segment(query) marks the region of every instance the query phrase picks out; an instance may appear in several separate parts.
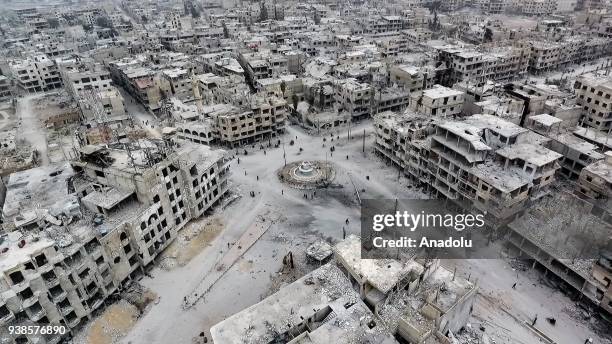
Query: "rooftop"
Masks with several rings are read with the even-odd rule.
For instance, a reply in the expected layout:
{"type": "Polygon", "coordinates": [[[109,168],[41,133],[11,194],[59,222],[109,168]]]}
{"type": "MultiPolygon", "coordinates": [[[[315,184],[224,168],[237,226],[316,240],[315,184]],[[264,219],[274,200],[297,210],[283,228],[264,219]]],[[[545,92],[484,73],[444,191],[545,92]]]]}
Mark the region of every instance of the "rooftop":
{"type": "Polygon", "coordinates": [[[361,239],[357,236],[353,235],[349,235],[346,239],[337,244],[334,248],[335,255],[343,260],[355,273],[361,276],[368,281],[368,283],[378,290],[383,293],[387,293],[409,275],[416,272],[422,273],[423,266],[411,260],[405,263],[397,260],[389,259],[361,259],[361,239]]]}
{"type": "Polygon", "coordinates": [[[527,173],[522,169],[515,167],[504,168],[497,163],[492,161],[487,161],[483,163],[471,168],[470,172],[476,176],[489,184],[496,189],[506,193],[509,193],[523,186],[531,183],[531,179],[527,173]]]}
{"type": "Polygon", "coordinates": [[[326,264],[301,278],[293,283],[280,289],[277,293],[213,326],[211,332],[213,341],[218,344],[242,343],[246,344],[291,343],[312,343],[320,344],[337,343],[341,344],[366,343],[392,344],[397,343],[359,298],[345,275],[333,264],[326,264]]]}
{"type": "Polygon", "coordinates": [[[75,203],[78,204],[77,198],[69,193],[68,184],[74,173],[69,163],[64,163],[35,168],[11,174],[7,183],[7,188],[6,197],[3,210],[3,217],[5,221],[13,219],[16,224],[25,224],[29,220],[34,221],[41,216],[44,216],[43,211],[55,214],[60,214],[67,208],[72,208],[75,203]],[[24,209],[32,210],[24,212],[24,209]]]}
{"type": "Polygon", "coordinates": [[[612,151],[605,152],[606,158],[593,163],[585,167],[584,169],[604,179],[608,183],[612,185],[612,151]]]}
{"type": "Polygon", "coordinates": [[[529,130],[506,120],[500,117],[492,115],[484,114],[478,114],[467,117],[464,122],[479,128],[488,129],[497,133],[505,137],[514,137],[520,134],[528,132],[529,130]]]}
{"type": "Polygon", "coordinates": [[[596,243],[608,243],[611,227],[597,216],[592,215],[593,205],[567,192],[554,192],[544,197],[522,216],[509,224],[510,229],[518,233],[552,256],[577,272],[585,278],[589,278],[591,265],[595,261],[590,259],[598,257],[599,252],[596,248],[596,243]],[[586,260],[591,264],[582,264],[586,260]],[[590,247],[585,252],[584,247],[590,247]]]}
{"type": "Polygon", "coordinates": [[[539,114],[541,115],[537,115],[531,116],[528,118],[542,125],[547,127],[551,127],[552,125],[557,124],[562,122],[564,121],[560,119],[555,117],[548,114],[539,114]]]}
{"type": "Polygon", "coordinates": [[[438,85],[434,85],[433,88],[429,89],[423,91],[423,96],[428,97],[432,99],[444,98],[447,97],[460,96],[464,94],[462,91],[455,90],[444,86],[438,85]]]}
{"type": "Polygon", "coordinates": [[[442,128],[462,138],[470,143],[474,149],[478,151],[482,151],[491,150],[491,149],[483,140],[481,136],[482,132],[482,129],[465,122],[455,121],[449,121],[438,124],[438,127],[442,128]]]}
{"type": "Polygon", "coordinates": [[[563,155],[544,147],[530,143],[519,143],[504,147],[496,151],[496,153],[508,159],[512,160],[519,159],[539,167],[553,162],[563,157],[563,155]]]}

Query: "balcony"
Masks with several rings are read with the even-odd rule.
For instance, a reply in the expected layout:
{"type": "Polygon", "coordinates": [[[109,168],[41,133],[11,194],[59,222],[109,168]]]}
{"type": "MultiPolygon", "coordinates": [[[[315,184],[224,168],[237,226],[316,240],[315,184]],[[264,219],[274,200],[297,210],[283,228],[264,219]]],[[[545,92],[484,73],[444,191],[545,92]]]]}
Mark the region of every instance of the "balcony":
{"type": "Polygon", "coordinates": [[[47,314],[44,308],[43,308],[39,306],[39,309],[38,309],[34,311],[29,312],[28,311],[30,320],[35,321],[35,322],[40,320],[41,319],[47,314]]]}
{"type": "Polygon", "coordinates": [[[63,317],[67,315],[73,311],[74,311],[74,308],[70,305],[69,305],[62,307],[58,307],[59,311],[63,317]]]}
{"type": "Polygon", "coordinates": [[[51,291],[54,289],[50,289],[50,293],[52,301],[55,303],[57,303],[61,301],[66,298],[67,294],[68,293],[60,288],[59,291],[51,291]]]}
{"type": "Polygon", "coordinates": [[[66,324],[67,322],[68,327],[73,328],[77,326],[80,322],[80,318],[76,316],[75,317],[69,320],[70,319],[66,319],[66,324]]]}
{"type": "Polygon", "coordinates": [[[1,318],[0,319],[0,324],[7,324],[15,319],[15,315],[11,312],[9,312],[1,318]]]}
{"type": "Polygon", "coordinates": [[[58,344],[61,340],[62,339],[61,335],[53,335],[49,337],[47,337],[47,344],[58,344]]]}
{"type": "Polygon", "coordinates": [[[22,307],[24,308],[28,308],[33,305],[38,301],[38,296],[37,294],[33,294],[33,295],[27,298],[22,300],[22,307]]]}

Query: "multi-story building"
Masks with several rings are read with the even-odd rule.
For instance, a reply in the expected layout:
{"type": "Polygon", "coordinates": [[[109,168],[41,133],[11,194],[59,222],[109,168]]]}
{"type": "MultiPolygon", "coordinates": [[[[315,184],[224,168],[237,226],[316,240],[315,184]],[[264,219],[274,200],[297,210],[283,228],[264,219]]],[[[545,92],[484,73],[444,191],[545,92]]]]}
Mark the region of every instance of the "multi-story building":
{"type": "Polygon", "coordinates": [[[173,116],[180,122],[176,124],[178,137],[197,143],[209,144],[213,142],[235,147],[258,141],[269,140],[284,132],[287,115],[286,101],[280,97],[257,93],[252,95],[247,93],[240,104],[231,102],[225,103],[212,103],[199,109],[194,106],[185,105],[177,99],[172,99],[173,105],[173,116]]]}
{"type": "Polygon", "coordinates": [[[584,167],[600,160],[604,158],[604,155],[598,152],[598,147],[574,135],[570,132],[561,129],[563,121],[562,119],[546,114],[529,116],[524,123],[524,127],[530,129],[539,134],[547,137],[551,140],[547,145],[547,147],[564,156],[560,160],[561,168],[559,173],[569,179],[577,179],[584,167]]]}
{"type": "Polygon", "coordinates": [[[426,29],[422,28],[416,28],[414,29],[410,29],[404,30],[401,32],[405,37],[408,43],[418,45],[426,41],[430,40],[432,36],[432,32],[426,29]]]}
{"type": "Polygon", "coordinates": [[[56,64],[45,55],[35,55],[26,59],[11,61],[8,66],[9,70],[19,89],[26,93],[31,93],[44,92],[62,87],[62,79],[56,64]]]}
{"type": "Polygon", "coordinates": [[[222,77],[211,73],[196,76],[197,82],[198,92],[203,102],[208,105],[217,104],[231,104],[237,107],[244,107],[248,104],[251,92],[251,90],[245,82],[243,77],[233,75],[231,76],[222,77]]]}
{"type": "Polygon", "coordinates": [[[260,53],[240,53],[238,56],[238,61],[244,70],[246,79],[249,83],[253,84],[259,79],[275,77],[284,74],[290,74],[288,69],[289,65],[287,56],[279,54],[267,52],[262,52],[260,53]]]}
{"type": "Polygon", "coordinates": [[[612,130],[612,77],[590,73],[580,76],[576,81],[574,87],[577,96],[576,101],[578,105],[582,106],[583,110],[583,117],[581,121],[582,126],[587,126],[609,134],[612,130]]]}
{"type": "Polygon", "coordinates": [[[489,115],[475,115],[459,120],[445,120],[427,115],[383,113],[377,116],[375,122],[376,137],[375,148],[378,153],[401,168],[405,174],[424,185],[433,192],[446,198],[459,201],[462,206],[487,214],[494,226],[506,223],[527,206],[529,201],[540,197],[547,193],[549,185],[553,182],[561,155],[533,142],[531,131],[497,117],[489,115]]]}
{"type": "MultiPolygon", "coordinates": [[[[530,84],[517,82],[514,82],[505,86],[505,90],[508,95],[518,99],[523,100],[525,105],[524,114],[539,114],[543,113],[548,101],[554,99],[560,99],[569,97],[568,93],[559,90],[559,88],[553,85],[539,84],[530,84]]],[[[525,119],[525,115],[521,120],[521,124],[523,124],[525,119]]]]}
{"type": "Polygon", "coordinates": [[[162,101],[163,97],[160,85],[161,83],[156,72],[150,68],[142,66],[140,61],[130,60],[132,61],[116,61],[109,64],[112,79],[117,85],[121,86],[133,97],[149,111],[154,112],[158,112],[162,105],[162,101]]]}
{"type": "Polygon", "coordinates": [[[581,63],[602,57],[609,53],[612,47],[612,43],[604,38],[596,37],[579,37],[574,36],[567,37],[557,42],[552,42],[541,40],[535,40],[519,43],[519,46],[530,49],[529,72],[537,74],[559,69],[569,65],[581,63]]]}
{"type": "Polygon", "coordinates": [[[464,92],[439,85],[434,85],[434,87],[420,91],[413,92],[410,96],[410,109],[429,116],[455,117],[461,113],[465,95],[464,92]]]}
{"type": "Polygon", "coordinates": [[[13,98],[12,93],[12,86],[11,81],[8,77],[1,75],[0,76],[0,102],[8,101],[12,99],[13,98]]]}
{"type": "Polygon", "coordinates": [[[223,76],[235,75],[238,76],[244,76],[244,71],[242,67],[235,58],[233,58],[229,52],[223,52],[219,53],[214,53],[206,54],[202,55],[197,58],[202,63],[203,67],[203,71],[207,73],[212,73],[216,75],[223,76]]]}
{"type": "Polygon", "coordinates": [[[336,103],[340,109],[349,113],[353,119],[358,120],[368,117],[371,113],[371,102],[374,96],[372,87],[368,84],[359,82],[354,79],[350,78],[348,79],[340,80],[334,84],[334,88],[335,92],[334,97],[336,103]]]}
{"type": "Polygon", "coordinates": [[[507,0],[476,0],[475,2],[481,10],[481,11],[494,14],[503,13],[505,9],[507,4],[507,0]]]}
{"type": "Polygon", "coordinates": [[[336,264],[348,279],[359,296],[373,312],[385,320],[389,331],[403,342],[416,343],[444,343],[448,341],[447,333],[457,333],[470,317],[477,292],[477,285],[463,278],[453,280],[453,273],[441,266],[439,259],[410,259],[403,257],[396,259],[362,259],[360,254],[362,245],[360,236],[350,235],[333,248],[336,264]],[[445,305],[434,297],[426,296],[436,294],[434,285],[441,282],[451,290],[451,297],[445,305]],[[432,317],[422,317],[423,312],[430,307],[437,310],[432,317]]]}
{"type": "Polygon", "coordinates": [[[441,3],[441,9],[445,11],[452,12],[456,11],[465,5],[465,0],[449,0],[441,3]]]}
{"type": "Polygon", "coordinates": [[[286,103],[283,99],[275,97],[262,97],[255,95],[251,101],[249,109],[245,109],[237,112],[221,113],[211,117],[215,123],[215,132],[218,133],[219,141],[232,147],[239,146],[243,144],[258,141],[275,137],[285,131],[286,113],[286,103]]]}
{"type": "MultiPolygon", "coordinates": [[[[78,158],[69,164],[40,167],[12,174],[8,181],[10,188],[3,212],[3,226],[8,235],[2,244],[4,255],[1,266],[3,277],[0,282],[0,320],[4,325],[45,324],[66,326],[66,332],[47,336],[46,343],[58,343],[62,336],[73,332],[102,307],[105,300],[139,274],[175,237],[177,232],[190,219],[202,216],[203,212],[217,204],[227,191],[228,164],[224,152],[184,146],[175,151],[169,150],[161,143],[148,142],[147,151],[140,145],[133,145],[128,153],[125,146],[81,146],[78,158]]],[[[13,339],[18,342],[33,340],[28,334],[15,334],[13,339]]]]}
{"type": "Polygon", "coordinates": [[[556,11],[559,12],[573,12],[575,11],[578,4],[579,0],[557,0],[557,4],[556,11]]]}
{"type": "Polygon", "coordinates": [[[586,196],[590,199],[601,204],[612,200],[612,151],[609,151],[604,154],[606,157],[585,167],[581,171],[578,182],[577,189],[581,194],[586,196]]]}
{"type": "Polygon", "coordinates": [[[408,46],[408,39],[403,35],[399,34],[395,34],[382,37],[378,37],[374,36],[373,39],[375,39],[377,45],[380,51],[383,58],[390,58],[409,52],[408,46]]]}
{"type": "Polygon", "coordinates": [[[372,98],[373,114],[386,111],[395,111],[400,112],[407,108],[409,104],[410,96],[409,92],[401,89],[395,88],[384,88],[379,91],[375,91],[374,96],[374,100],[372,98]]]}
{"type": "Polygon", "coordinates": [[[549,15],[555,12],[557,8],[557,0],[513,0],[513,7],[523,14],[528,15],[536,16],[549,15]]]}
{"type": "Polygon", "coordinates": [[[510,223],[507,238],[509,256],[527,258],[535,270],[544,272],[553,283],[563,283],[568,289],[568,295],[575,295],[581,304],[606,317],[612,315],[612,255],[606,246],[610,241],[610,207],[593,204],[567,192],[561,191],[550,194],[539,202],[537,206],[526,211],[524,215],[510,223]]]}
{"type": "Polygon", "coordinates": [[[80,92],[90,90],[98,92],[108,91],[114,89],[112,82],[111,76],[109,71],[105,69],[100,65],[96,65],[91,68],[84,66],[80,66],[76,68],[70,68],[61,71],[67,90],[71,93],[73,97],[78,98],[80,92]]]}
{"type": "Polygon", "coordinates": [[[395,32],[400,31],[403,27],[403,19],[401,16],[391,15],[383,16],[370,18],[366,28],[369,33],[374,33],[395,32]]]}
{"type": "Polygon", "coordinates": [[[419,67],[408,65],[395,65],[390,68],[390,82],[402,87],[411,93],[430,88],[435,84],[436,74],[435,69],[429,66],[419,67]]]}
{"type": "Polygon", "coordinates": [[[459,81],[467,81],[482,84],[489,80],[498,81],[506,81],[522,77],[527,71],[528,63],[530,54],[529,50],[523,47],[497,47],[491,48],[484,52],[474,50],[473,48],[469,48],[453,45],[433,46],[438,53],[438,60],[446,63],[449,73],[444,82],[451,85],[459,81]]]}
{"type": "Polygon", "coordinates": [[[161,90],[167,98],[174,97],[178,98],[184,101],[192,101],[195,99],[194,88],[194,83],[188,70],[181,68],[176,68],[172,69],[162,70],[160,79],[161,85],[161,90]]]}

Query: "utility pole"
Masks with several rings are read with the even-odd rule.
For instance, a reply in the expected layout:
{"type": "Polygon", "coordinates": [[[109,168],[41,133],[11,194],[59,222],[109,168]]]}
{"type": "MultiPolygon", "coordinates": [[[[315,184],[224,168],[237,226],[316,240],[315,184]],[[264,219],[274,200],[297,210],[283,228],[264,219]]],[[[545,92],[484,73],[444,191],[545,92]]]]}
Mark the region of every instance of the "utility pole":
{"type": "Polygon", "coordinates": [[[350,141],[351,127],[352,117],[352,113],[349,118],[348,127],[347,137],[348,141],[350,141]]]}
{"type": "Polygon", "coordinates": [[[327,155],[327,150],[325,153],[325,160],[324,173],[324,177],[325,183],[327,186],[328,179],[327,172],[328,168],[327,155]]]}
{"type": "Polygon", "coordinates": [[[365,143],[366,131],[364,128],[363,133],[362,149],[362,151],[364,154],[365,156],[365,143]]]}

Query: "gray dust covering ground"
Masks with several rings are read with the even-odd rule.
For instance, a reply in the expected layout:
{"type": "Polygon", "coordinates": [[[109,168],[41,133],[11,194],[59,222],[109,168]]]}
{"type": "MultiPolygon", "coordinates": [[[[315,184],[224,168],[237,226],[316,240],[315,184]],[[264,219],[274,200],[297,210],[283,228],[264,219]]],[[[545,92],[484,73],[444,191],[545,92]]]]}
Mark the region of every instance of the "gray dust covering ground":
{"type": "MultiPolygon", "coordinates": [[[[121,343],[187,343],[202,340],[201,333],[209,337],[209,328],[221,320],[252,305],[316,268],[319,264],[307,261],[305,253],[307,247],[316,240],[323,239],[334,245],[343,237],[343,226],[347,234],[359,234],[359,220],[360,212],[356,190],[362,198],[391,199],[427,198],[428,196],[415,188],[403,177],[398,177],[398,170],[387,165],[372,152],[373,133],[369,121],[353,127],[353,138],[349,143],[346,132],[326,136],[326,143],[322,137],[308,134],[294,127],[289,127],[280,148],[246,147],[248,154],[244,156],[244,149],[234,150],[235,158],[230,165],[233,195],[212,217],[222,232],[212,237],[189,259],[169,267],[163,264],[151,271],[151,278],[145,277],[140,283],[159,296],[158,302],[140,318],[123,339],[121,343]],[[336,169],[335,183],[326,189],[298,190],[281,183],[275,174],[283,164],[283,143],[288,162],[303,160],[325,160],[325,153],[336,169]],[[278,218],[251,247],[244,252],[201,299],[188,309],[183,308],[184,301],[197,287],[204,276],[212,271],[218,261],[222,260],[231,245],[236,242],[253,223],[268,217],[278,218]],[[291,270],[283,266],[283,259],[289,252],[293,253],[295,268],[291,270]],[[366,155],[362,151],[362,136],[366,128],[366,155]],[[336,151],[331,156],[329,147],[335,145],[336,151]]],[[[457,267],[457,273],[479,282],[480,289],[477,305],[470,323],[470,330],[481,336],[483,332],[497,343],[538,343],[541,336],[526,324],[537,313],[541,319],[536,325],[537,329],[560,344],[582,343],[589,335],[600,339],[600,343],[606,343],[605,334],[598,335],[589,321],[575,322],[569,310],[575,305],[565,295],[539,282],[536,273],[516,270],[505,260],[453,260],[443,262],[450,268],[457,267]],[[556,327],[543,320],[547,316],[554,316],[558,319],[556,327]],[[518,284],[516,291],[510,288],[516,280],[518,284]]],[[[191,228],[190,235],[198,235],[191,228]]]]}

